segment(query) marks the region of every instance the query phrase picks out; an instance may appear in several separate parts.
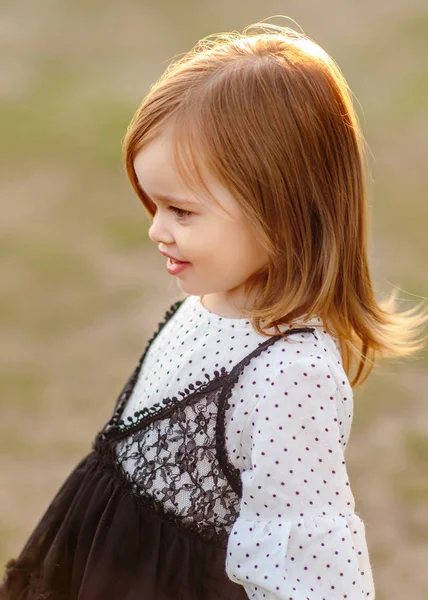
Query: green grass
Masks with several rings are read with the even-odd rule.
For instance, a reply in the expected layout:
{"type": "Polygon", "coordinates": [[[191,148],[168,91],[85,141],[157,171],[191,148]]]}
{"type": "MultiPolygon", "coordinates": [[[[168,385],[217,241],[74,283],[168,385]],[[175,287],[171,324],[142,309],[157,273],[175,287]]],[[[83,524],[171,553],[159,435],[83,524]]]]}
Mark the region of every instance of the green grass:
{"type": "Polygon", "coordinates": [[[121,164],[121,141],[127,125],[136,109],[134,104],[128,103],[118,96],[112,95],[87,96],[78,72],[65,64],[53,62],[40,66],[36,82],[31,93],[20,101],[12,101],[1,105],[2,119],[2,144],[0,148],[0,158],[8,163],[18,161],[24,166],[60,157],[66,157],[76,165],[89,163],[110,168],[121,164]]]}

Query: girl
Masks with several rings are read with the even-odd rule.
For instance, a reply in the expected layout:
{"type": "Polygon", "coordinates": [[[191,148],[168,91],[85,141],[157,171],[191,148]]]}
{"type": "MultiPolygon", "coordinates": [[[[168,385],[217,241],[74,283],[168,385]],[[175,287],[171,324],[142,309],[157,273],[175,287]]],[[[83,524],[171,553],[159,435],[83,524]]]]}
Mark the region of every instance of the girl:
{"type": "Polygon", "coordinates": [[[365,381],[377,357],[405,357],[424,347],[427,339],[416,335],[428,316],[418,311],[397,312],[395,292],[383,305],[376,303],[367,260],[367,221],[363,163],[363,141],[346,82],[334,61],[311,39],[290,29],[264,24],[263,32],[234,32],[204,39],[159,78],[136,113],[124,139],[124,159],[130,180],[152,221],[148,236],[168,259],[167,268],[180,287],[181,295],[165,314],[118,399],[112,417],[96,436],[90,452],[66,479],[17,559],[8,561],[2,597],[15,600],[232,600],[245,598],[279,600],[373,600],[375,593],[363,522],[356,512],[344,458],[353,416],[353,388],[365,381]]]}

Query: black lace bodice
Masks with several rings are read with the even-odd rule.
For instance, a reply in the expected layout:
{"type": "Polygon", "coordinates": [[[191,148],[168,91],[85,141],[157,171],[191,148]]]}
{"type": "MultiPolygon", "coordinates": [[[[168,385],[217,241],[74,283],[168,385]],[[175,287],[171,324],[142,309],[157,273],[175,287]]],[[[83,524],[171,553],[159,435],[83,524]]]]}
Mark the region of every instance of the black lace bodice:
{"type": "MultiPolygon", "coordinates": [[[[232,408],[229,403],[233,388],[249,362],[282,336],[271,337],[262,342],[229,371],[222,367],[211,375],[204,373],[178,393],[123,419],[128,402],[139,377],[147,352],[155,338],[183,301],[178,301],[168,310],[117,400],[112,417],[95,437],[91,452],[83,458],[63,483],[29,538],[18,558],[8,561],[4,581],[0,585],[0,596],[8,599],[91,600],[116,600],[120,598],[143,598],[155,600],[242,600],[247,597],[246,590],[227,576],[225,566],[229,534],[238,516],[242,495],[241,472],[230,462],[225,445],[225,424],[232,408]]],[[[292,333],[313,332],[312,328],[294,328],[292,333]]]]}
{"type": "MultiPolygon", "coordinates": [[[[223,367],[212,376],[204,374],[205,381],[196,380],[179,393],[180,397],[166,398],[150,407],[135,412],[133,416],[123,420],[121,416],[138,378],[146,353],[157,335],[183,301],[178,301],[167,312],[157,331],[149,342],[142,357],[118,399],[113,416],[95,439],[94,448],[109,455],[111,460],[121,472],[138,501],[154,510],[173,523],[224,547],[231,529],[238,515],[241,492],[240,472],[229,460],[225,446],[225,415],[230,406],[227,401],[238,378],[250,361],[283,336],[274,336],[262,342],[229,372],[223,367]]],[[[293,333],[305,331],[313,332],[314,328],[294,328],[293,333]]]]}

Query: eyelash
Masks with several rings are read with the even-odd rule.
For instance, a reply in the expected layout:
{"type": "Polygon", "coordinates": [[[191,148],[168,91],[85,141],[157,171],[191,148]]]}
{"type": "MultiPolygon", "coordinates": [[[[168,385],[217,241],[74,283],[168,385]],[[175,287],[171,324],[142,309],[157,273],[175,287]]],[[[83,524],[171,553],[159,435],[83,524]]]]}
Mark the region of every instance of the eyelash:
{"type": "Polygon", "coordinates": [[[176,214],[179,219],[183,219],[191,214],[191,212],[175,207],[171,205],[171,206],[168,207],[169,209],[170,210],[176,214]]]}

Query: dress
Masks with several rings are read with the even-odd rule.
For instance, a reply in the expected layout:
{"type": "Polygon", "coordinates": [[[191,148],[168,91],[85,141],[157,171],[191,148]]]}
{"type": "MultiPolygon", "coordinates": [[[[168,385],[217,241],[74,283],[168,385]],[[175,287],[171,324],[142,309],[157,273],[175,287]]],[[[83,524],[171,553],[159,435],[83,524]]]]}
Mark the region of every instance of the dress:
{"type": "MultiPolygon", "coordinates": [[[[118,398],[112,416],[95,437],[91,450],[67,477],[16,560],[9,561],[0,596],[8,600],[208,600],[284,599],[305,600],[374,598],[374,589],[362,520],[356,515],[342,454],[346,446],[352,418],[352,391],[345,377],[337,386],[337,374],[343,376],[338,347],[316,318],[302,328],[284,328],[287,336],[259,337],[246,319],[225,319],[206,310],[194,295],[171,305],[118,398]],[[292,422],[291,405],[279,416],[278,396],[268,405],[274,385],[281,383],[281,376],[296,379],[296,373],[319,389],[319,369],[324,369],[333,386],[329,405],[318,407],[321,412],[333,405],[334,423],[340,434],[333,449],[321,438],[324,460],[313,454],[312,461],[321,461],[323,471],[305,466],[314,479],[304,510],[295,500],[309,486],[295,474],[305,461],[299,456],[309,438],[290,434],[312,426],[303,414],[292,422]],[[282,443],[283,422],[287,424],[289,437],[301,446],[271,450],[282,443]],[[285,472],[284,454],[293,455],[297,470],[285,472]],[[316,542],[319,560],[312,554],[316,542]],[[322,497],[322,511],[315,507],[322,497]]],[[[281,396],[294,398],[295,390],[281,390],[281,396]]]]}

